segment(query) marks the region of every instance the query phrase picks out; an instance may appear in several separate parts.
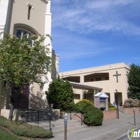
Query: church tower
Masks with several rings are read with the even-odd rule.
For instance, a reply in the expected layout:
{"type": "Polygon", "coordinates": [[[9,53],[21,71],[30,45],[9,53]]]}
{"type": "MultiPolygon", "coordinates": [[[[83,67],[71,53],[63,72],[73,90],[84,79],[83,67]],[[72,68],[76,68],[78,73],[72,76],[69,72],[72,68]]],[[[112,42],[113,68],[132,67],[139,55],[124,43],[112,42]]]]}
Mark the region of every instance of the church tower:
{"type": "MultiPolygon", "coordinates": [[[[51,36],[51,22],[52,18],[51,9],[51,0],[0,0],[0,33],[5,32],[9,34],[14,35],[20,38],[21,37],[26,34],[27,35],[36,34],[47,35],[51,36]]],[[[41,87],[37,84],[30,85],[30,92],[34,92],[32,93],[36,96],[39,94],[42,99],[44,100],[46,99],[45,92],[48,88],[49,83],[50,83],[54,77],[54,72],[52,75],[52,72],[48,72],[47,79],[44,77],[42,77],[42,80],[46,83],[42,89],[39,88],[41,87]],[[53,78],[52,77],[53,74],[53,78]]],[[[44,45],[48,45],[49,44],[50,55],[53,59],[56,62],[53,64],[57,64],[58,62],[58,56],[55,55],[55,52],[52,47],[51,41],[52,40],[48,37],[47,36],[44,42],[44,45]],[[57,59],[57,63],[56,61],[57,59]]],[[[2,110],[4,111],[1,111],[1,115],[6,113],[4,110],[5,109],[6,111],[7,107],[6,106],[2,106],[1,103],[1,95],[0,98],[0,110],[2,110]]],[[[3,34],[2,35],[1,33],[0,38],[3,39],[3,34]]],[[[29,102],[29,108],[31,108],[31,104],[29,102]]],[[[55,76],[57,73],[57,71],[55,71],[55,76]]],[[[55,66],[56,68],[57,70],[57,66],[55,66]]]]}

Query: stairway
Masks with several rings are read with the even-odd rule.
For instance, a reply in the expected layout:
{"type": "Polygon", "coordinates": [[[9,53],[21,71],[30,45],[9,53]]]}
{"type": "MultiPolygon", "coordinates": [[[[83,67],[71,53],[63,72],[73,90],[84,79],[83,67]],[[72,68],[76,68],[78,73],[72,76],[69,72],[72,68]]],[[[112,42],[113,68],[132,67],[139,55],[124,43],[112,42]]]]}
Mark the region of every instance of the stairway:
{"type": "MultiPolygon", "coordinates": [[[[90,127],[88,127],[84,124],[81,125],[81,121],[73,120],[68,120],[67,129],[67,135],[75,134],[75,133],[84,131],[85,130],[90,129],[90,127]]],[[[56,139],[60,137],[63,137],[64,135],[64,120],[62,119],[58,119],[60,120],[52,121],[51,122],[52,130],[54,138],[55,139],[56,137],[56,139]]],[[[37,125],[44,128],[45,129],[49,129],[49,121],[47,122],[41,122],[38,124],[34,123],[30,123],[28,124],[37,125]]]]}

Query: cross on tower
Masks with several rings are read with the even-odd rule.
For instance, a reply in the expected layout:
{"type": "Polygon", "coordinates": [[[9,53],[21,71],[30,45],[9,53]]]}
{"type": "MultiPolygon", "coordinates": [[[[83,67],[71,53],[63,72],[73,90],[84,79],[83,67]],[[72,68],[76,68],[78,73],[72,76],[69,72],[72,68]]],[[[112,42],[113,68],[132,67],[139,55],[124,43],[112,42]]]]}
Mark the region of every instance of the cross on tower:
{"type": "Polygon", "coordinates": [[[112,76],[116,76],[116,81],[118,84],[118,76],[122,76],[121,75],[120,73],[119,75],[117,70],[115,75],[112,76]]]}

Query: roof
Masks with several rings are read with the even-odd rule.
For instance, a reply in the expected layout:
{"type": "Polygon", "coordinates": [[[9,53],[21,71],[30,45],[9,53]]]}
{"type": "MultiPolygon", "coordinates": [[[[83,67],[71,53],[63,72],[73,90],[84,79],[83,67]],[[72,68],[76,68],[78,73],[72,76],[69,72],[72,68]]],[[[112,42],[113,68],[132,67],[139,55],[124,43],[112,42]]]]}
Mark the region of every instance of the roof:
{"type": "Polygon", "coordinates": [[[109,72],[110,70],[119,69],[126,68],[124,69],[130,70],[130,66],[123,62],[122,63],[118,63],[105,65],[93,67],[86,68],[73,70],[70,71],[60,72],[59,71],[60,77],[66,78],[64,77],[72,76],[76,75],[79,76],[79,74],[83,74],[86,75],[84,74],[88,75],[86,74],[98,73],[109,72]]]}
{"type": "Polygon", "coordinates": [[[98,92],[98,93],[93,96],[95,97],[99,97],[106,98],[110,97],[105,93],[103,92],[98,92]]]}
{"type": "Polygon", "coordinates": [[[82,89],[92,90],[95,89],[102,90],[102,88],[98,87],[91,86],[79,83],[73,82],[68,82],[74,87],[76,87],[82,89]]]}

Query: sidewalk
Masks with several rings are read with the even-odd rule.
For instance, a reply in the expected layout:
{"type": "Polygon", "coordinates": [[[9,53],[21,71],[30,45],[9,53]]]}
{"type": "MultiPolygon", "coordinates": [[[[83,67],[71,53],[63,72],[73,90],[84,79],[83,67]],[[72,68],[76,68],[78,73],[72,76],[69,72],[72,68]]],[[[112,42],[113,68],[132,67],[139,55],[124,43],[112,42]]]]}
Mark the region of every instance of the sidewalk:
{"type": "MultiPolygon", "coordinates": [[[[117,119],[104,121],[102,126],[94,127],[89,127],[91,128],[80,132],[75,130],[75,133],[72,133],[70,135],[68,130],[67,140],[117,140],[122,139],[119,137],[127,133],[128,129],[132,128],[134,123],[134,120],[133,115],[129,115],[120,113],[120,119],[117,119]]],[[[62,140],[64,139],[64,135],[62,132],[62,134],[57,136],[57,135],[52,138],[52,140],[62,140]]],[[[137,127],[140,127],[140,114],[137,114],[136,117],[136,123],[137,127]]]]}
{"type": "MultiPolygon", "coordinates": [[[[68,129],[67,136],[67,140],[121,140],[121,136],[124,136],[128,131],[128,129],[133,128],[134,128],[133,123],[134,125],[134,120],[133,115],[131,115],[120,113],[120,119],[118,119],[108,120],[104,121],[102,126],[90,127],[78,127],[78,129],[74,126],[78,124],[72,124],[69,119],[68,125],[73,125],[73,130],[69,130],[69,126],[68,129]]],[[[62,132],[56,133],[54,131],[54,138],[50,139],[53,140],[64,140],[63,122],[63,119],[62,122],[61,126],[62,132]]],[[[140,114],[137,114],[136,117],[136,127],[140,127],[140,114]]],[[[38,125],[43,127],[47,124],[43,123],[40,123],[42,124],[38,125]]],[[[47,127],[46,129],[48,129],[47,127]]]]}

